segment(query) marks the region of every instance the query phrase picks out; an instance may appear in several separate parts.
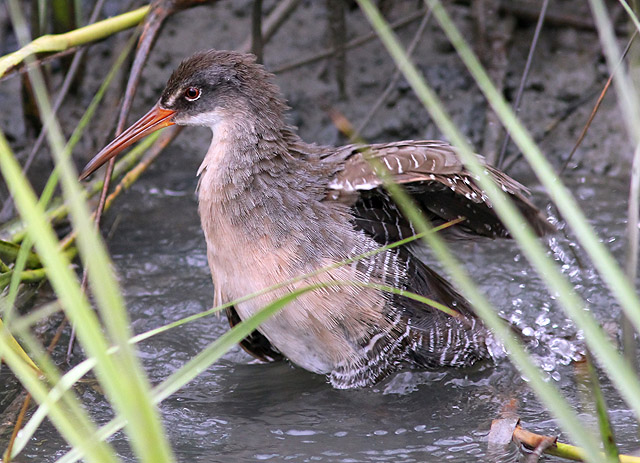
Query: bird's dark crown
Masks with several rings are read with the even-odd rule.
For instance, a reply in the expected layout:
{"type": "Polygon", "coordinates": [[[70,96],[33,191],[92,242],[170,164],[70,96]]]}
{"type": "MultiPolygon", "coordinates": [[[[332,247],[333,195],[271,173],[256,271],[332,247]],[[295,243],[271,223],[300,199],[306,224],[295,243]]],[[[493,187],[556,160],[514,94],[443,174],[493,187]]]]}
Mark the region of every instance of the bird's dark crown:
{"type": "Polygon", "coordinates": [[[272,81],[274,76],[257,63],[254,55],[228,51],[211,50],[198,53],[183,61],[170,77],[160,100],[161,107],[177,111],[176,123],[198,124],[197,116],[219,110],[250,112],[257,116],[267,113],[281,117],[287,106],[281,98],[279,89],[272,81]]]}

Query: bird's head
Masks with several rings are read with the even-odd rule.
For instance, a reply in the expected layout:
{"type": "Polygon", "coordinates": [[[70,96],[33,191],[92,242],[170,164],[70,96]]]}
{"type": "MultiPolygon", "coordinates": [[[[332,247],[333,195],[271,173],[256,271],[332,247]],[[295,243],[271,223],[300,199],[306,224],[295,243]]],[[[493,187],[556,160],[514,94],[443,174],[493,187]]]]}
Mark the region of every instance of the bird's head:
{"type": "Polygon", "coordinates": [[[272,76],[260,65],[256,64],[254,56],[237,52],[212,50],[196,54],[182,62],[169,79],[160,99],[152,109],[108,145],[87,164],[80,177],[84,179],[109,160],[137,141],[155,131],[173,124],[207,126],[213,129],[221,122],[233,120],[275,126],[281,124],[286,105],[280,96],[279,88],[271,81],[272,76]]]}

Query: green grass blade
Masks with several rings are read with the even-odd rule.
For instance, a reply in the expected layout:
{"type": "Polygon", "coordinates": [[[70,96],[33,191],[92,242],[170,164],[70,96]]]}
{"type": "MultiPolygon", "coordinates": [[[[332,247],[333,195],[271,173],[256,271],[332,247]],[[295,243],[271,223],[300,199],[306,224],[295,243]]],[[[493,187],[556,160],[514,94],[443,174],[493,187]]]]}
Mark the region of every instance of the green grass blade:
{"type": "MultiPolygon", "coordinates": [[[[577,237],[603,279],[608,285],[637,330],[640,326],[640,302],[626,276],[591,228],[567,188],[561,183],[540,151],[499,92],[495,88],[477,59],[456,28],[439,1],[429,0],[436,17],[483,92],[503,123],[511,132],[514,140],[540,180],[546,188],[563,216],[576,233],[577,237]]],[[[527,233],[521,233],[520,227],[503,213],[502,202],[496,200],[494,187],[490,187],[480,177],[480,183],[494,203],[494,207],[531,262],[536,268],[551,290],[559,294],[559,298],[567,312],[585,334],[585,340],[631,408],[635,411],[636,417],[640,420],[640,383],[632,367],[618,353],[615,346],[611,344],[597,322],[582,309],[584,305],[575,297],[569,284],[546,256],[543,247],[527,233]]],[[[464,143],[463,137],[456,137],[455,144],[464,143]]],[[[465,161],[475,161],[464,154],[465,161]]],[[[469,167],[475,172],[470,162],[469,167]]]]}
{"type": "MultiPolygon", "coordinates": [[[[36,276],[31,274],[33,272],[22,272],[25,265],[31,269],[40,264],[38,258],[31,250],[32,241],[27,237],[22,240],[20,247],[11,242],[0,241],[0,256],[4,255],[2,250],[9,246],[18,251],[14,271],[11,276],[9,292],[6,301],[6,322],[10,323],[10,318],[18,292],[19,282],[33,281],[36,276]]],[[[124,61],[135,43],[136,34],[134,34],[116,60],[74,130],[66,146],[66,152],[70,154],[82,135],[84,130],[95,114],[103,97],[124,61]]],[[[39,200],[43,208],[47,207],[58,184],[58,168],[54,168],[46,183],[39,200]]],[[[0,289],[3,288],[4,278],[0,278],[0,289]]],[[[62,207],[66,208],[64,201],[62,201],[62,207]]]]}
{"type": "MultiPolygon", "coordinates": [[[[511,133],[514,141],[521,150],[524,156],[558,208],[562,216],[575,232],[579,242],[590,257],[594,265],[634,325],[636,331],[640,331],[640,300],[620,267],[590,226],[584,215],[569,191],[562,183],[529,134],[519,121],[510,107],[496,88],[438,0],[427,0],[434,9],[434,13],[455,48],[501,121],[511,133]]],[[[618,81],[622,72],[616,72],[614,82],[618,81]]],[[[629,93],[625,99],[632,99],[629,93]]],[[[612,61],[614,70],[616,61],[612,61]]]]}
{"type": "MultiPolygon", "coordinates": [[[[500,193],[493,182],[489,182],[481,167],[477,163],[469,148],[451,121],[446,115],[434,93],[428,88],[415,68],[407,58],[399,44],[378,12],[369,0],[360,0],[360,4],[398,66],[423,102],[440,128],[461,150],[461,156],[467,165],[479,178],[479,182],[486,191],[500,217],[505,223],[514,237],[529,247],[523,250],[536,266],[553,271],[550,275],[561,281],[565,290],[561,296],[565,298],[564,303],[571,302],[577,311],[582,311],[580,300],[571,294],[571,288],[555,268],[552,262],[545,262],[545,253],[529,229],[523,226],[524,221],[514,212],[513,207],[500,193]],[[539,254],[532,259],[530,254],[536,254],[536,250],[539,254]]],[[[585,438],[587,430],[579,423],[575,414],[557,390],[542,381],[534,366],[519,346],[511,346],[512,342],[509,338],[503,338],[505,331],[495,319],[495,315],[467,278],[462,278],[463,272],[455,274],[451,272],[458,286],[474,305],[481,316],[505,344],[511,357],[521,370],[531,379],[530,383],[541,399],[569,432],[574,441],[593,452],[588,452],[596,455],[597,448],[591,439],[585,438]],[[533,377],[528,371],[532,369],[533,377]]],[[[455,261],[444,249],[434,248],[439,258],[444,257],[443,264],[450,270],[455,261]]],[[[604,349],[608,348],[613,357],[618,354],[607,343],[604,349]]],[[[430,245],[437,241],[436,237],[430,236],[430,245]]]]}
{"type": "MultiPolygon", "coordinates": [[[[275,314],[285,306],[300,296],[313,290],[326,287],[328,285],[320,283],[321,284],[310,285],[292,292],[267,305],[253,316],[241,322],[225,333],[209,346],[202,351],[154,389],[153,399],[156,404],[170,396],[214,363],[225,353],[252,332],[262,323],[275,314]]],[[[106,439],[123,427],[127,421],[121,416],[119,416],[100,429],[99,434],[101,439],[106,439]]],[[[59,463],[70,463],[78,461],[83,455],[79,449],[74,449],[56,462],[59,463]]]]}
{"type": "Polygon", "coordinates": [[[598,421],[598,425],[606,458],[611,462],[616,463],[619,458],[619,452],[615,440],[611,423],[609,418],[607,405],[600,385],[600,381],[594,364],[590,354],[588,352],[586,365],[589,377],[589,384],[596,410],[596,414],[598,421]]]}
{"type": "MultiPolygon", "coordinates": [[[[427,86],[413,65],[406,59],[401,48],[390,31],[388,37],[384,40],[392,55],[423,103],[442,130],[460,149],[460,155],[469,169],[478,176],[478,182],[486,192],[499,216],[550,289],[558,295],[558,299],[578,326],[585,332],[585,337],[590,346],[609,373],[615,375],[614,382],[636,414],[640,417],[640,402],[631,398],[640,396],[640,385],[632,370],[608,340],[596,321],[583,310],[584,303],[573,291],[566,279],[558,270],[523,219],[503,193],[487,177],[465,140],[445,113],[435,94],[427,86]]],[[[434,7],[434,14],[445,29],[453,44],[463,57],[476,67],[480,66],[464,41],[451,22],[446,13],[439,3],[434,1],[429,3],[434,7]]],[[[519,124],[511,124],[510,130],[514,139],[518,143],[526,133],[519,124]]],[[[504,116],[501,105],[493,105],[500,117],[504,116]]],[[[483,74],[483,71],[473,68],[472,75],[483,74]]],[[[486,78],[485,86],[492,87],[490,81],[486,78]]],[[[532,162],[547,162],[541,157],[532,162]]],[[[501,98],[492,94],[491,97],[501,98]]],[[[559,186],[563,191],[565,186],[559,186]]]]}
{"type": "MultiPolygon", "coordinates": [[[[11,349],[28,365],[34,369],[34,371],[39,372],[39,369],[29,356],[10,332],[7,332],[5,342],[7,347],[11,349]]],[[[4,322],[0,318],[0,331],[5,329],[4,322]]]]}
{"type": "MultiPolygon", "coordinates": [[[[635,150],[632,164],[629,197],[627,209],[627,222],[626,235],[627,241],[626,245],[625,272],[630,282],[636,282],[637,276],[639,236],[638,223],[640,223],[640,144],[638,144],[635,150]]],[[[638,365],[637,354],[638,344],[632,323],[627,316],[623,313],[621,317],[623,351],[626,359],[632,365],[637,375],[638,371],[638,365]]]]}
{"type": "MultiPolygon", "coordinates": [[[[421,233],[413,236],[362,254],[322,268],[316,271],[288,280],[222,305],[175,321],[165,325],[134,336],[129,342],[133,344],[146,340],[156,335],[191,322],[220,311],[226,308],[277,289],[289,284],[294,283],[332,269],[340,265],[347,265],[357,260],[365,258],[384,251],[405,245],[411,242],[424,237],[426,233],[421,233]]],[[[56,401],[62,393],[71,387],[96,365],[96,359],[90,357],[68,371],[52,389],[48,401],[56,401]]],[[[404,296],[426,304],[453,316],[458,316],[457,312],[437,302],[417,294],[382,285],[334,281],[334,284],[340,284],[359,285],[404,296]]],[[[14,455],[21,451],[33,435],[46,416],[49,402],[41,405],[33,415],[16,440],[14,447],[14,455]]],[[[33,320],[27,320],[22,319],[15,322],[14,329],[19,333],[29,329],[33,320]]],[[[458,222],[453,221],[437,226],[430,232],[432,233],[442,230],[458,222]]],[[[118,348],[114,346],[107,351],[111,355],[117,352],[118,348]]]]}
{"type": "MultiPolygon", "coordinates": [[[[2,280],[8,279],[9,290],[6,298],[2,299],[3,310],[6,322],[10,324],[13,317],[13,311],[18,295],[19,285],[23,280],[22,276],[26,267],[30,267],[31,260],[31,267],[36,267],[36,261],[40,265],[39,258],[31,251],[32,243],[28,236],[21,244],[18,251],[13,269],[10,273],[4,274],[2,280]],[[32,256],[36,257],[33,260],[32,256]]],[[[5,285],[5,281],[0,281],[0,290],[4,289],[5,285]]]]}
{"type": "MultiPolygon", "coordinates": [[[[143,462],[162,462],[174,460],[172,453],[161,424],[159,413],[150,401],[150,386],[132,347],[128,342],[130,330],[123,299],[111,269],[107,252],[91,221],[84,198],[84,194],[77,180],[77,175],[65,152],[63,138],[53,115],[42,76],[38,68],[30,68],[28,72],[35,92],[39,108],[49,129],[47,135],[59,171],[63,193],[69,205],[71,221],[77,233],[77,243],[84,263],[88,268],[89,282],[108,334],[112,342],[119,346],[120,350],[116,356],[107,355],[108,344],[75,279],[63,265],[41,237],[43,229],[50,230],[43,217],[42,210],[33,214],[33,192],[21,188],[22,198],[14,193],[16,204],[25,218],[40,223],[40,227],[30,227],[35,245],[47,268],[48,274],[65,310],[76,325],[78,337],[87,351],[98,359],[96,371],[99,379],[116,410],[127,417],[128,425],[126,430],[135,454],[143,462]],[[59,268],[64,268],[65,288],[55,286],[59,268]],[[78,318],[85,318],[89,324],[82,323],[78,318]]],[[[9,0],[10,15],[20,42],[24,43],[28,41],[25,22],[17,0],[9,0]]],[[[15,191],[25,179],[20,174],[10,180],[5,177],[15,191]]]]}
{"type": "MultiPolygon", "coordinates": [[[[114,453],[107,444],[95,438],[96,430],[79,405],[73,409],[63,407],[59,404],[52,404],[49,410],[49,416],[52,422],[68,442],[76,448],[82,448],[86,455],[88,461],[99,463],[106,463],[118,461],[114,453]]],[[[25,387],[38,402],[43,403],[46,399],[48,392],[45,386],[39,379],[37,374],[30,364],[24,361],[22,357],[14,351],[10,342],[9,333],[3,328],[0,332],[0,355],[25,387]]]]}
{"type": "MultiPolygon", "coordinates": [[[[638,229],[640,201],[640,142],[638,141],[637,128],[633,121],[625,118],[627,129],[631,138],[637,141],[632,164],[628,209],[627,214],[627,247],[625,269],[628,278],[631,283],[636,282],[638,258],[638,229]]],[[[631,116],[638,115],[637,91],[632,87],[633,82],[628,75],[622,75],[617,82],[616,88],[618,95],[618,102],[631,116]]],[[[637,350],[638,346],[636,335],[631,321],[627,315],[623,314],[621,318],[623,349],[626,357],[638,374],[638,368],[637,350]]],[[[608,62],[618,54],[615,36],[611,36],[605,24],[608,20],[607,15],[602,12],[600,7],[596,6],[593,10],[598,19],[599,28],[602,41],[606,44],[608,62]]],[[[636,32],[640,32],[640,22],[635,13],[624,0],[619,0],[635,27],[636,32]]]]}

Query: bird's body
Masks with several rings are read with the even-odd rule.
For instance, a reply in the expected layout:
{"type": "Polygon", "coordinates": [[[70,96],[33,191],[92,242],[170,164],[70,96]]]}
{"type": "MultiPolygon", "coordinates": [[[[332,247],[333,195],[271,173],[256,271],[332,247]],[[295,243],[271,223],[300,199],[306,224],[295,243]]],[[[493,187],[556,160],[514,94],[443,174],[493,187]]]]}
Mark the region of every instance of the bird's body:
{"type": "MultiPolygon", "coordinates": [[[[344,161],[320,157],[329,151],[304,144],[291,133],[283,155],[274,147],[265,151],[273,157],[249,166],[254,174],[246,177],[224,172],[234,162],[224,157],[234,154],[221,148],[228,143],[239,146],[241,140],[221,141],[216,135],[200,170],[199,209],[208,248],[208,259],[213,277],[217,304],[226,302],[379,248],[381,244],[353,223],[354,218],[351,207],[329,197],[330,187],[344,161]]],[[[459,321],[421,304],[414,303],[416,313],[407,316],[413,301],[358,286],[340,286],[302,295],[261,327],[260,331],[277,350],[294,363],[316,373],[329,373],[334,386],[351,387],[371,384],[384,376],[421,344],[426,344],[420,365],[465,365],[488,355],[483,349],[484,328],[478,323],[478,331],[469,330],[467,324],[475,319],[459,321]],[[466,333],[479,338],[465,348],[460,333],[466,333]],[[440,350],[427,347],[428,343],[440,344],[440,350]],[[429,325],[430,329],[422,330],[420,323],[429,325]],[[417,326],[410,329],[409,321],[417,326]]],[[[294,289],[316,282],[349,281],[378,284],[416,291],[425,296],[440,300],[430,288],[420,287],[430,280],[428,271],[405,249],[387,251],[325,272],[236,305],[235,310],[241,319],[246,319],[270,302],[294,289]],[[420,270],[428,272],[422,279],[417,274],[420,270]]],[[[243,138],[238,130],[222,132],[243,138]]],[[[251,140],[250,145],[262,142],[251,140]]]]}
{"type": "MultiPolygon", "coordinates": [[[[215,304],[225,303],[329,266],[334,267],[233,306],[226,311],[232,325],[253,315],[271,301],[311,283],[327,282],[329,286],[300,295],[243,342],[243,347],[258,358],[267,360],[283,356],[307,370],[328,375],[333,386],[344,389],[374,384],[403,364],[418,367],[467,366],[490,356],[490,334],[473,313],[468,303],[444,280],[413,256],[410,247],[393,248],[338,267],[334,265],[415,234],[413,227],[382,189],[382,184],[367,161],[363,146],[327,147],[304,143],[285,121],[286,105],[268,73],[249,56],[231,52],[211,51],[190,57],[174,72],[156,108],[99,154],[84,174],[144,134],[170,123],[210,126],[214,138],[199,170],[199,210],[207,245],[207,253],[214,284],[215,304]],[[365,285],[389,286],[425,296],[455,310],[460,316],[452,316],[402,295],[385,292],[365,285]]],[[[446,232],[452,237],[478,235],[494,237],[508,236],[481,190],[476,185],[451,146],[439,141],[409,141],[368,146],[366,151],[385,165],[396,182],[404,184],[430,220],[438,224],[464,216],[465,220],[446,232]]],[[[524,188],[504,174],[487,166],[487,172],[507,191],[540,235],[549,227],[524,195],[524,188]]]]}

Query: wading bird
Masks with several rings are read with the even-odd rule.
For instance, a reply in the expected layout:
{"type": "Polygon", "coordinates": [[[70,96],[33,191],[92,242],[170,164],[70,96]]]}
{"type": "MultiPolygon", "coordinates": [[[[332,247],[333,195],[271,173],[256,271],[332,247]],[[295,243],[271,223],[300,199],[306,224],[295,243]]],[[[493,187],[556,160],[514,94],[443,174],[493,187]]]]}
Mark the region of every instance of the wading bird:
{"type": "MultiPolygon", "coordinates": [[[[213,130],[212,142],[198,171],[199,211],[206,241],[208,260],[214,283],[215,305],[228,302],[284,281],[354,257],[415,234],[414,227],[387,194],[366,156],[375,158],[397,184],[401,184],[435,226],[461,217],[465,219],[442,232],[450,238],[508,237],[508,233],[495,214],[488,199],[462,163],[454,148],[442,141],[404,141],[372,145],[320,146],[304,142],[285,121],[286,104],[271,75],[249,55],[228,51],[208,51],[189,57],[173,72],[156,106],[104,149],[84,168],[83,179],[131,144],[154,131],[173,124],[204,126],[213,130]]],[[[446,281],[413,255],[411,248],[402,245],[284,286],[226,309],[231,326],[252,315],[273,300],[310,283],[354,281],[357,285],[332,285],[301,295],[241,342],[244,348],[262,361],[284,357],[308,371],[325,374],[336,389],[371,386],[402,365],[423,368],[468,366],[491,356],[491,334],[473,312],[468,302],[446,281]],[[398,288],[428,297],[458,312],[456,317],[407,297],[364,286],[370,283],[398,288]]],[[[487,174],[507,193],[540,236],[552,229],[526,196],[526,188],[505,174],[487,165],[487,174]]]]}

